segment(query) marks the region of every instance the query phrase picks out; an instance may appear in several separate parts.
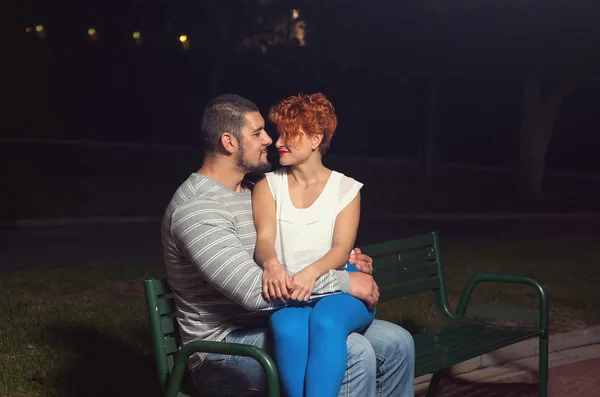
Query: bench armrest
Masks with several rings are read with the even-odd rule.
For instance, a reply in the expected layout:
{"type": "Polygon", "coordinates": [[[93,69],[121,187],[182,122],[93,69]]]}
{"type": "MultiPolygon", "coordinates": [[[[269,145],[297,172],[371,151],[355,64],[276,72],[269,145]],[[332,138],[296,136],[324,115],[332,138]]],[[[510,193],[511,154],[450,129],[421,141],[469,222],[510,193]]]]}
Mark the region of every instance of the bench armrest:
{"type": "Polygon", "coordinates": [[[188,359],[193,353],[200,352],[244,356],[254,358],[263,368],[267,376],[269,397],[280,397],[279,382],[279,376],[275,365],[272,359],[264,350],[254,346],[237,343],[218,342],[210,341],[192,341],[181,348],[175,357],[173,369],[171,373],[167,389],[167,397],[177,397],[180,388],[187,364],[188,359]]]}
{"type": "Polygon", "coordinates": [[[473,276],[468,282],[460,299],[456,312],[456,316],[464,316],[469,301],[473,290],[476,285],[482,282],[495,282],[506,283],[527,284],[533,287],[536,291],[539,297],[539,326],[542,330],[542,336],[547,336],[549,324],[549,306],[548,297],[545,288],[540,284],[538,280],[528,276],[507,274],[488,273],[484,273],[473,276]]]}

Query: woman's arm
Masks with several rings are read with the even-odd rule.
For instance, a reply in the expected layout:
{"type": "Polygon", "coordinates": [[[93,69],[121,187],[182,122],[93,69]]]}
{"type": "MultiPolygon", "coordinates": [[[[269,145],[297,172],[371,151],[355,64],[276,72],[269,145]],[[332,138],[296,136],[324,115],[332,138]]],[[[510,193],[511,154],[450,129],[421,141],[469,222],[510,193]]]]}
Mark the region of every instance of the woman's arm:
{"type": "Polygon", "coordinates": [[[255,261],[264,269],[263,278],[263,296],[267,299],[272,299],[276,298],[284,302],[289,298],[289,289],[291,289],[291,279],[289,275],[277,258],[277,254],[275,248],[275,238],[277,229],[276,220],[276,206],[275,201],[272,195],[266,177],[256,183],[252,193],[252,197],[253,217],[257,234],[257,238],[255,250],[255,261]]]}
{"type": "Polygon", "coordinates": [[[312,292],[315,280],[333,269],[337,269],[347,263],[356,238],[360,217],[360,193],[359,191],[352,201],[337,215],[334,227],[333,240],[332,248],[322,257],[308,266],[293,276],[294,288],[291,297],[297,300],[308,300],[312,292]]]}
{"type": "Polygon", "coordinates": [[[269,264],[276,262],[278,263],[275,247],[276,225],[276,204],[269,187],[267,179],[264,178],[256,183],[252,193],[252,201],[253,217],[257,234],[255,253],[256,262],[264,268],[266,263],[269,264]]]}

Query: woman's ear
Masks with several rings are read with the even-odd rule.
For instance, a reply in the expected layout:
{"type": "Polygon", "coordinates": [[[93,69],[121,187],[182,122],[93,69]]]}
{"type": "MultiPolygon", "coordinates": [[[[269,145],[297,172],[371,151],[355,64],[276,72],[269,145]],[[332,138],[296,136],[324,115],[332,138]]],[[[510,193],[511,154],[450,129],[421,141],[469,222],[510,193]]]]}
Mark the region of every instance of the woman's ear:
{"type": "Polygon", "coordinates": [[[317,150],[317,149],[322,141],[323,137],[323,135],[321,134],[316,134],[311,137],[311,146],[313,151],[317,150]]]}

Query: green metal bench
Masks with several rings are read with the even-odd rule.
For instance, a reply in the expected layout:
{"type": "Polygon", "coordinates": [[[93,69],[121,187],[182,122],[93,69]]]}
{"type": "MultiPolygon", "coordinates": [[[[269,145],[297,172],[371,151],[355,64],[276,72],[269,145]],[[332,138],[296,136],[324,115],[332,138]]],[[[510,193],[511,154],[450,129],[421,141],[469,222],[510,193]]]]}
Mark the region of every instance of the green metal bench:
{"type": "Polygon", "coordinates": [[[274,362],[271,357],[263,350],[254,346],[233,343],[202,341],[194,341],[182,347],[177,321],[175,317],[175,306],[171,290],[166,280],[144,280],[144,286],[148,315],[150,321],[155,360],[157,368],[159,382],[166,397],[183,397],[200,396],[189,377],[187,369],[187,360],[194,352],[201,352],[234,355],[251,357],[258,361],[266,372],[268,384],[268,397],[280,397],[279,378],[274,362]]]}
{"type": "MultiPolygon", "coordinates": [[[[428,397],[434,396],[438,386],[442,370],[459,363],[533,337],[539,337],[539,397],[547,397],[548,365],[548,300],[544,288],[533,278],[519,275],[479,274],[468,281],[455,313],[448,307],[437,234],[430,234],[363,246],[362,251],[373,257],[375,270],[374,277],[380,288],[380,303],[423,292],[432,292],[436,309],[447,323],[442,329],[414,335],[416,355],[415,376],[433,374],[427,393],[428,397]],[[525,327],[499,326],[470,319],[465,316],[467,305],[474,287],[482,282],[495,282],[528,284],[535,288],[540,298],[539,323],[537,327],[525,327]]],[[[167,397],[180,397],[196,395],[187,374],[186,367],[187,358],[194,352],[203,352],[249,356],[255,358],[263,367],[267,375],[269,397],[279,396],[279,382],[276,367],[266,352],[253,346],[220,342],[196,341],[181,347],[177,323],[174,317],[174,302],[166,280],[145,280],[144,285],[148,311],[152,332],[159,381],[167,397]]]]}
{"type": "Polygon", "coordinates": [[[544,287],[536,280],[528,276],[496,274],[480,274],[473,277],[468,281],[455,313],[448,306],[437,233],[435,233],[365,246],[361,246],[362,251],[372,257],[375,269],[374,277],[380,289],[380,302],[383,302],[423,292],[432,292],[436,310],[446,322],[445,326],[438,330],[414,335],[416,355],[415,360],[415,377],[433,373],[427,393],[428,397],[434,395],[438,387],[442,371],[448,367],[533,337],[539,338],[539,378],[538,396],[547,397],[548,367],[548,335],[549,307],[548,300],[544,287]],[[464,315],[474,288],[481,282],[494,282],[527,284],[533,287],[539,296],[539,321],[537,327],[500,326],[468,318],[464,315]]]}

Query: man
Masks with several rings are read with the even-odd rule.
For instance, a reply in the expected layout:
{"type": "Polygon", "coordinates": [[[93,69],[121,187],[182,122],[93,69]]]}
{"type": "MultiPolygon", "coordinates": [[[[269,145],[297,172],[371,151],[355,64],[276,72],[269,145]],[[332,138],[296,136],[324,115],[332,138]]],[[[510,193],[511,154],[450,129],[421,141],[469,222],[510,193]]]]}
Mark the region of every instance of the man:
{"type": "MultiPolygon", "coordinates": [[[[167,278],[174,292],[178,320],[183,344],[197,339],[249,344],[271,351],[266,319],[269,313],[284,304],[278,300],[266,301],[262,295],[262,268],[253,261],[256,236],[252,214],[250,185],[243,178],[250,173],[263,173],[270,170],[266,148],[273,142],[264,129],[265,123],[256,105],[245,98],[228,94],[213,99],[204,110],[201,127],[205,148],[204,164],[177,189],[164,215],[162,226],[162,237],[167,278]]],[[[371,397],[376,389],[378,396],[414,396],[414,347],[411,335],[401,327],[376,319],[363,334],[352,333],[347,339],[348,353],[347,369],[339,396],[371,397]]],[[[248,396],[264,390],[266,382],[262,367],[251,358],[199,353],[190,358],[188,365],[197,388],[206,396],[248,396]]],[[[340,292],[349,293],[374,307],[380,296],[372,275],[372,260],[357,249],[357,254],[350,258],[362,273],[333,270],[319,279],[315,285],[313,297],[340,292]]]]}

